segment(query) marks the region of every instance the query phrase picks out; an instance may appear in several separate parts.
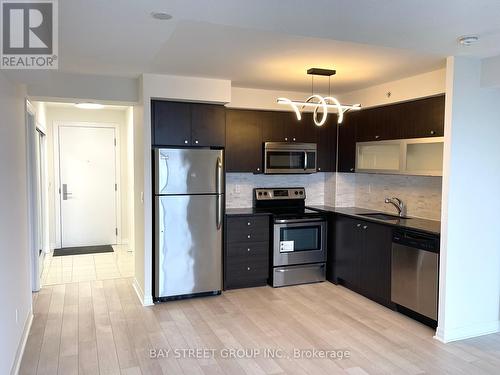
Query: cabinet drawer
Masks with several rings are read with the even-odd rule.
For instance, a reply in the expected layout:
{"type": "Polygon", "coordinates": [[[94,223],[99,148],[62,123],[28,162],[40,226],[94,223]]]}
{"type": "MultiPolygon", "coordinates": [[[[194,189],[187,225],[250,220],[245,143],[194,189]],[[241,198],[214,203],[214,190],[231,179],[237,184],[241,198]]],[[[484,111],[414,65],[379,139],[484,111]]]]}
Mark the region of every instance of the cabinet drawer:
{"type": "Polygon", "coordinates": [[[247,216],[243,217],[227,218],[227,243],[242,242],[264,242],[269,240],[269,218],[261,216],[247,216]]]}
{"type": "Polygon", "coordinates": [[[267,257],[250,258],[239,257],[235,258],[227,259],[225,274],[226,274],[225,283],[225,289],[249,287],[260,285],[264,285],[267,283],[269,268],[267,257]]]}
{"type": "Polygon", "coordinates": [[[256,243],[251,242],[247,243],[227,243],[226,253],[227,259],[241,258],[252,259],[261,259],[263,258],[268,259],[269,255],[269,242],[258,242],[256,243]]]}

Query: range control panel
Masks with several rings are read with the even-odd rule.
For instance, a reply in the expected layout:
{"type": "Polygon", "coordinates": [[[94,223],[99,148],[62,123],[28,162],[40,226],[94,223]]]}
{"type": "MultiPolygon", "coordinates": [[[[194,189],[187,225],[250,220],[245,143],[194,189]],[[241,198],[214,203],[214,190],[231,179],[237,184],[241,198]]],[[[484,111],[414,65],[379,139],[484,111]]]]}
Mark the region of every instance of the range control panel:
{"type": "Polygon", "coordinates": [[[298,199],[305,200],[306,197],[305,188],[300,187],[298,188],[258,188],[254,189],[255,199],[258,200],[283,200],[298,199]]]}

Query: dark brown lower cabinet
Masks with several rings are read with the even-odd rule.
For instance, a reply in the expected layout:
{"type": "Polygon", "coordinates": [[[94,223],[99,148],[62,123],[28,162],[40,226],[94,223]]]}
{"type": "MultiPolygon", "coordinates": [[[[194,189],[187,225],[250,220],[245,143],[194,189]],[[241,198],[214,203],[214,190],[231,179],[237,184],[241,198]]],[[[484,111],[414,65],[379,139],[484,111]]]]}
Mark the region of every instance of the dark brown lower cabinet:
{"type": "Polygon", "coordinates": [[[270,228],[269,223],[269,217],[264,215],[252,215],[248,216],[228,216],[226,219],[226,236],[224,252],[224,290],[260,286],[266,285],[269,277],[270,228]]]}
{"type": "Polygon", "coordinates": [[[392,227],[343,216],[337,215],[335,221],[335,239],[334,258],[331,264],[331,280],[347,287],[379,303],[390,306],[391,264],[392,227]]]}

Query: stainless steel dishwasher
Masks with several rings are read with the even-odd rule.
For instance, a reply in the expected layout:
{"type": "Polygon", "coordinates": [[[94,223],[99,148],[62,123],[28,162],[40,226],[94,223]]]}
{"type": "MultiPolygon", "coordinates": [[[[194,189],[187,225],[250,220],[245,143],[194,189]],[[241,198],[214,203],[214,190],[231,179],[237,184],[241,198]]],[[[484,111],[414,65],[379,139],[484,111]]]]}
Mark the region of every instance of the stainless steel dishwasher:
{"type": "Polygon", "coordinates": [[[395,230],[393,234],[392,251],[392,260],[391,299],[393,303],[403,307],[435,321],[437,320],[438,284],[439,260],[439,237],[427,234],[405,230],[395,230]]]}

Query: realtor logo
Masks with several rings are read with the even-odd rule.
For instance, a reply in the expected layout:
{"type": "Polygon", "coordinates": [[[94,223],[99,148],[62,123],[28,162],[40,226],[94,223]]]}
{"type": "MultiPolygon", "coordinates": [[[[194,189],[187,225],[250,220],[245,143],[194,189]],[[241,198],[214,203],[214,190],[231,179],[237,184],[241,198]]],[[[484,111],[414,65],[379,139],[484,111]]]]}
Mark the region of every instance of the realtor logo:
{"type": "Polygon", "coordinates": [[[5,69],[58,69],[58,49],[57,0],[0,0],[1,8],[1,13],[0,17],[2,25],[1,30],[1,61],[0,68],[5,69]]]}

